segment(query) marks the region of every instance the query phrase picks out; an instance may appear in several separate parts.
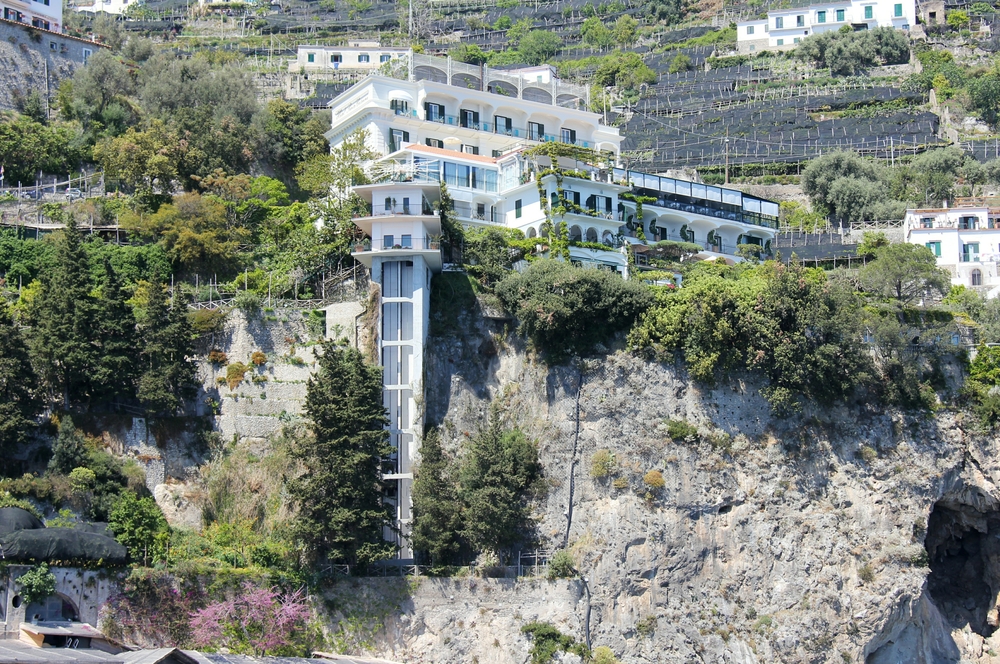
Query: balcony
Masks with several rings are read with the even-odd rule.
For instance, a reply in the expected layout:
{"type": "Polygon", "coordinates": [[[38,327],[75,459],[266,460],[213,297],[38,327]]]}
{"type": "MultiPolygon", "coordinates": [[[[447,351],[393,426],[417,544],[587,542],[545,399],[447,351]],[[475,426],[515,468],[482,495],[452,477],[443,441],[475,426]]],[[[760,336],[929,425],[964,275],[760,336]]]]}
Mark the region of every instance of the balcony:
{"type": "Polygon", "coordinates": [[[409,257],[421,256],[432,271],[439,271],[442,266],[442,255],[440,241],[436,238],[424,237],[424,238],[405,236],[386,236],[374,242],[367,240],[363,242],[356,242],[353,247],[352,256],[358,261],[370,269],[376,256],[381,256],[388,260],[403,260],[409,257]]]}
{"type": "Polygon", "coordinates": [[[368,205],[365,210],[354,214],[354,219],[360,219],[374,217],[399,216],[432,216],[437,213],[425,201],[423,205],[410,204],[410,205],[399,203],[392,205],[368,205]]]}
{"type": "Polygon", "coordinates": [[[975,253],[963,252],[960,257],[961,262],[965,263],[974,262],[980,262],[980,253],[975,253]]]}
{"type": "MultiPolygon", "coordinates": [[[[595,144],[589,141],[577,140],[567,140],[562,134],[558,135],[539,132],[524,128],[497,124],[493,122],[473,122],[460,116],[445,114],[422,118],[430,122],[434,122],[448,126],[465,128],[488,133],[541,142],[558,142],[575,145],[584,148],[595,148],[595,144]]],[[[396,109],[394,113],[398,116],[421,119],[416,109],[396,109]]]]}
{"type": "Polygon", "coordinates": [[[497,224],[502,222],[501,216],[497,213],[495,209],[488,208],[481,212],[468,204],[454,203],[454,213],[460,220],[467,220],[475,222],[497,224]]]}

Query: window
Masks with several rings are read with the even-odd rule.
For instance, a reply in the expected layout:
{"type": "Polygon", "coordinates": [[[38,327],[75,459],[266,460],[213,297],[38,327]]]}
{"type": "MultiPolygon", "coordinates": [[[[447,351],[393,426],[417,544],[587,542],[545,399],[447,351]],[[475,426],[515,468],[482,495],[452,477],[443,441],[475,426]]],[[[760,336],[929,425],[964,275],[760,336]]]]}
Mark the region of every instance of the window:
{"type": "MultiPolygon", "coordinates": [[[[409,197],[403,197],[402,201],[403,207],[403,214],[410,214],[410,202],[409,197]]],[[[405,238],[406,236],[402,236],[405,238]]]]}
{"type": "Polygon", "coordinates": [[[461,147],[461,151],[467,154],[475,155],[479,155],[479,146],[467,145],[463,144],[461,147]]]}
{"type": "Polygon", "coordinates": [[[976,230],[978,226],[978,217],[961,217],[959,221],[959,225],[960,229],[965,230],[976,230]]]}
{"type": "Polygon", "coordinates": [[[515,218],[522,218],[522,201],[523,200],[519,199],[515,201],[515,218]]]}
{"type": "Polygon", "coordinates": [[[496,115],[498,116],[494,116],[494,129],[495,133],[499,134],[512,135],[512,119],[508,117],[496,115]]]}
{"type": "Polygon", "coordinates": [[[561,142],[571,144],[576,144],[576,130],[563,128],[561,131],[561,142]]]}
{"type": "Polygon", "coordinates": [[[402,148],[403,143],[409,142],[409,132],[407,131],[396,129],[391,129],[390,134],[390,151],[395,151],[402,148]]]}
{"type": "Polygon", "coordinates": [[[796,37],[797,38],[793,38],[793,42],[794,44],[798,44],[800,42],[800,38],[796,37]]]}
{"type": "Polygon", "coordinates": [[[492,151],[492,157],[495,158],[502,156],[502,150],[499,150],[495,149],[493,150],[492,151]]]}
{"type": "Polygon", "coordinates": [[[841,9],[837,9],[836,12],[836,21],[839,22],[843,22],[845,19],[845,10],[841,9]]]}
{"type": "Polygon", "coordinates": [[[55,51],[57,50],[57,47],[55,42],[50,42],[50,50],[55,51]]]}
{"type": "Polygon", "coordinates": [[[746,34],[749,35],[753,35],[754,33],[754,26],[747,26],[746,30],[746,34]]]}
{"type": "Polygon", "coordinates": [[[778,29],[782,29],[783,27],[783,17],[776,17],[775,20],[775,28],[778,29]]]}
{"type": "Polygon", "coordinates": [[[530,122],[528,124],[528,129],[529,139],[540,141],[544,140],[544,125],[540,123],[530,122]]]}
{"type": "Polygon", "coordinates": [[[89,58],[92,54],[92,50],[87,48],[83,48],[82,51],[84,63],[85,64],[88,62],[89,58]]]}
{"type": "Polygon", "coordinates": [[[387,54],[384,54],[380,55],[380,63],[382,63],[389,62],[391,59],[391,55],[387,54]]]}
{"type": "Polygon", "coordinates": [[[568,203],[572,203],[578,206],[580,205],[581,197],[580,192],[573,191],[568,189],[566,189],[563,194],[564,200],[568,203]]]}
{"type": "Polygon", "coordinates": [[[903,6],[900,2],[900,4],[895,4],[894,7],[894,17],[902,17],[903,15],[903,6]]]}
{"type": "Polygon", "coordinates": [[[444,105],[430,102],[425,102],[424,106],[425,108],[425,116],[428,121],[431,121],[443,123],[445,122],[445,109],[444,105]]]}
{"type": "Polygon", "coordinates": [[[341,63],[342,61],[342,56],[339,54],[333,54],[330,56],[330,60],[331,64],[335,64],[336,65],[341,63]]]}
{"type": "Polygon", "coordinates": [[[409,111],[408,101],[402,100],[390,100],[390,108],[394,111],[396,115],[407,115],[409,111]]]}
{"type": "Polygon", "coordinates": [[[413,245],[412,244],[412,235],[402,235],[400,243],[401,247],[407,249],[411,249],[413,245]]]}
{"type": "Polygon", "coordinates": [[[921,228],[928,229],[933,228],[934,222],[934,218],[921,218],[921,228]]]}
{"type": "Polygon", "coordinates": [[[359,54],[358,57],[358,62],[361,63],[369,63],[370,61],[370,56],[367,54],[359,54]]]}
{"type": "Polygon", "coordinates": [[[864,9],[864,18],[867,19],[872,19],[873,17],[873,7],[871,6],[865,6],[864,9]]]}
{"type": "Polygon", "coordinates": [[[477,203],[476,212],[476,218],[481,219],[485,219],[485,203],[477,203]]]}
{"type": "Polygon", "coordinates": [[[307,56],[307,62],[310,63],[314,63],[315,61],[315,54],[313,53],[308,53],[307,56]]]}
{"type": "Polygon", "coordinates": [[[974,269],[971,273],[971,286],[982,286],[982,272],[978,269],[974,269]]]}
{"type": "Polygon", "coordinates": [[[393,247],[394,243],[394,235],[383,235],[383,248],[389,249],[393,247]]]}
{"type": "Polygon", "coordinates": [[[783,39],[779,39],[781,38],[777,39],[777,45],[780,46],[784,45],[784,43],[783,39]]]}
{"type": "Polygon", "coordinates": [[[804,22],[804,15],[797,15],[796,18],[796,26],[799,27],[804,27],[805,23],[804,22]]]}
{"type": "Polygon", "coordinates": [[[443,141],[440,139],[431,138],[427,138],[425,141],[426,145],[430,147],[439,148],[443,149],[444,147],[443,141]]]}
{"type": "Polygon", "coordinates": [[[462,109],[460,112],[460,123],[463,128],[479,128],[479,119],[480,115],[478,111],[475,111],[462,109]]]}
{"type": "Polygon", "coordinates": [[[967,243],[963,245],[961,262],[979,262],[979,242],[967,243]]]}
{"type": "Polygon", "coordinates": [[[937,258],[941,256],[941,241],[926,242],[925,245],[937,258]]]}
{"type": "Polygon", "coordinates": [[[826,21],[826,10],[822,10],[817,12],[817,22],[820,23],[825,23],[826,21]]]}

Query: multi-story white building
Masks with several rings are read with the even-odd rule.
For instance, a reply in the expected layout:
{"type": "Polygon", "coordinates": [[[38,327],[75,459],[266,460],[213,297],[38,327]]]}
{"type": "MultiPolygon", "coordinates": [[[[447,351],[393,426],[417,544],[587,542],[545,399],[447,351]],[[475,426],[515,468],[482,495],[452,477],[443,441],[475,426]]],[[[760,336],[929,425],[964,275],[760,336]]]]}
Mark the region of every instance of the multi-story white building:
{"type": "Polygon", "coordinates": [[[82,6],[78,4],[75,8],[76,11],[95,13],[103,12],[108,14],[119,15],[126,13],[130,7],[139,5],[144,0],[95,0],[92,4],[82,6]]]}
{"type": "Polygon", "coordinates": [[[22,23],[53,32],[63,32],[63,22],[62,18],[63,6],[62,0],[1,0],[0,4],[3,19],[22,23]]]}
{"type": "Polygon", "coordinates": [[[925,246],[932,251],[937,258],[938,266],[947,270],[951,275],[952,284],[965,286],[981,292],[991,298],[1000,293],[997,264],[1000,260],[1000,208],[976,207],[921,209],[907,210],[904,222],[906,241],[925,246]]]}
{"type": "Polygon", "coordinates": [[[744,54],[764,50],[780,50],[793,48],[803,39],[811,35],[839,29],[846,26],[859,30],[881,27],[893,27],[907,31],[916,21],[916,4],[914,0],[843,0],[839,2],[793,2],[792,7],[768,11],[767,18],[738,22],[737,27],[737,51],[744,54]]]}
{"type": "Polygon", "coordinates": [[[369,73],[377,71],[384,65],[394,60],[409,59],[411,50],[407,48],[381,47],[377,41],[352,41],[345,46],[300,45],[297,49],[296,58],[289,63],[289,72],[296,73],[302,71],[307,73],[345,71],[369,73]]]}
{"type": "Polygon", "coordinates": [[[332,127],[327,136],[334,150],[357,130],[364,130],[367,146],[380,157],[367,167],[372,182],[352,188],[369,206],[355,224],[370,238],[352,252],[356,259],[371,269],[372,281],[381,285],[379,340],[392,445],[396,452],[387,463],[385,479],[390,483],[389,498],[397,507],[402,558],[411,557],[406,541],[409,526],[412,465],[423,428],[418,412],[423,372],[423,347],[429,325],[429,294],[432,275],[443,267],[439,245],[441,185],[446,185],[458,220],[467,226],[511,228],[538,239],[543,252],[550,229],[566,224],[571,262],[615,271],[628,278],[630,246],[667,239],[698,243],[704,248],[699,257],[723,257],[735,262],[738,244],[768,246],[777,226],[778,205],[734,190],[621,169],[619,155],[622,138],[617,128],[604,124],[600,115],[587,109],[588,88],[560,81],[548,66],[510,71],[479,67],[422,55],[411,55],[406,80],[370,75],[331,102],[332,127]],[[636,219],[636,203],[628,199],[633,195],[643,196],[642,219],[636,219]],[[549,143],[553,150],[534,149],[549,143]]]}

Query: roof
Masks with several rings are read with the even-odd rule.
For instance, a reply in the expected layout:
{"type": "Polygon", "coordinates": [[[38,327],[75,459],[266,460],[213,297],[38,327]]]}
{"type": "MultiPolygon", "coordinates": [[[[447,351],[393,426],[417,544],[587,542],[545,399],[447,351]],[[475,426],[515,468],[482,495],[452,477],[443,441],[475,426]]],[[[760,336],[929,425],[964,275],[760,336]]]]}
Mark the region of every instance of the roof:
{"type": "Polygon", "coordinates": [[[87,648],[76,649],[60,648],[41,648],[15,640],[0,640],[0,663],[9,664],[122,664],[122,660],[112,654],[99,650],[87,648]]]}
{"type": "Polygon", "coordinates": [[[46,621],[41,621],[37,623],[22,622],[20,628],[25,631],[31,633],[45,635],[50,635],[67,636],[79,638],[88,638],[105,639],[105,636],[98,630],[90,624],[78,622],[46,621]]]}
{"type": "Polygon", "coordinates": [[[160,649],[142,650],[121,653],[117,655],[118,660],[123,661],[127,664],[159,664],[167,662],[174,664],[206,664],[210,661],[201,653],[194,651],[185,651],[175,648],[158,648],[160,649]]]}

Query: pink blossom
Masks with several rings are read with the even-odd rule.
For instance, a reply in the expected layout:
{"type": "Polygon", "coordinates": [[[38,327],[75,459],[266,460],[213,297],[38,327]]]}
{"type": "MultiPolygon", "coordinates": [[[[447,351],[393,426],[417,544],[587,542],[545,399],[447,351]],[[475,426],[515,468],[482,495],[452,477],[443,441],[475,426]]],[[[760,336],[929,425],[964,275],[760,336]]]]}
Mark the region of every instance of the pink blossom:
{"type": "Polygon", "coordinates": [[[211,604],[193,613],[191,623],[193,640],[198,647],[225,647],[235,652],[248,652],[259,655],[271,652],[290,645],[296,632],[302,629],[312,614],[302,590],[291,593],[281,594],[274,588],[258,587],[246,582],[242,593],[227,600],[211,604]]]}

